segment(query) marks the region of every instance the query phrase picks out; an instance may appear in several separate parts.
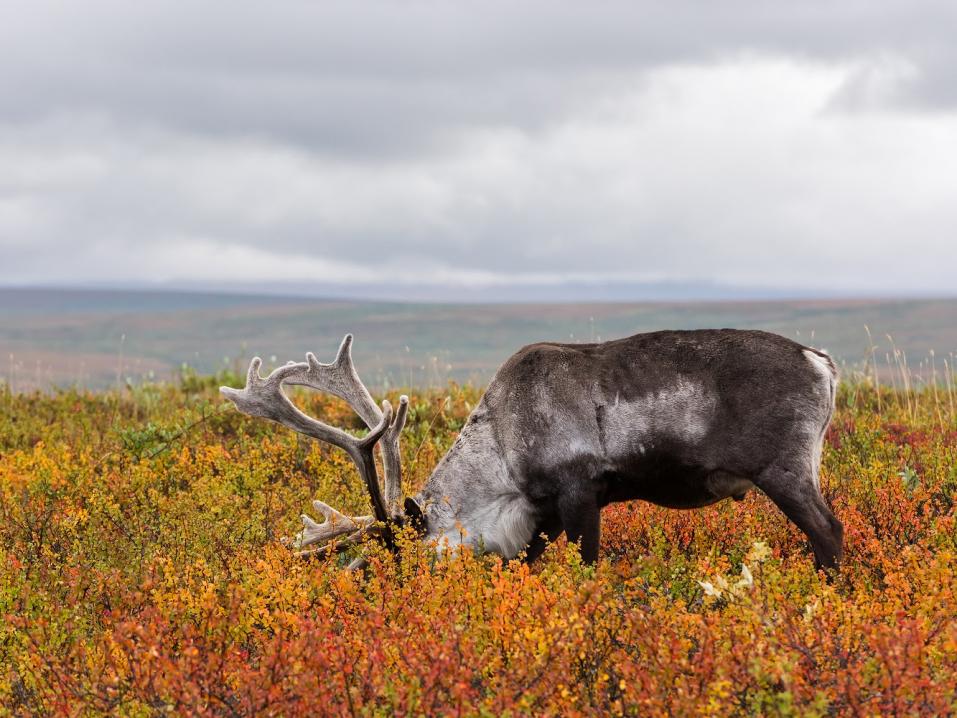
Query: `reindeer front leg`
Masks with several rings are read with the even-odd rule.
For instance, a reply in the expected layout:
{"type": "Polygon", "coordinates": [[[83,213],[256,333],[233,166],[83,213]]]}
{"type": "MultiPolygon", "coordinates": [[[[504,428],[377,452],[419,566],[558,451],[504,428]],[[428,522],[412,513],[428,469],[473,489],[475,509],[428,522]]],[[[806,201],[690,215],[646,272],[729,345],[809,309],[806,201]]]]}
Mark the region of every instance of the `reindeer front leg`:
{"type": "Polygon", "coordinates": [[[560,518],[555,515],[550,515],[547,519],[539,521],[532,539],[525,551],[525,562],[530,564],[537,560],[544,552],[549,544],[553,542],[560,536],[563,531],[563,527],[560,518]]]}
{"type": "Polygon", "coordinates": [[[598,552],[600,540],[600,507],[596,497],[593,493],[583,492],[570,492],[560,496],[558,504],[559,514],[568,540],[579,544],[582,560],[586,563],[595,563],[598,558],[598,552]]]}

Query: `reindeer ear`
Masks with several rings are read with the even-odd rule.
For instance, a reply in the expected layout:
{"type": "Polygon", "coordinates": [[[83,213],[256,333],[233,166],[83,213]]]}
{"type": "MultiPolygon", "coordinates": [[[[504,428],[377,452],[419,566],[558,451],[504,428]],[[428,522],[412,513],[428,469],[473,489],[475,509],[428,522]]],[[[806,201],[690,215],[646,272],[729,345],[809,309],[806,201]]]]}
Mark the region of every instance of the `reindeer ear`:
{"type": "Polygon", "coordinates": [[[404,503],[404,511],[408,525],[419,532],[425,531],[425,518],[420,506],[412,497],[406,497],[404,503]]]}

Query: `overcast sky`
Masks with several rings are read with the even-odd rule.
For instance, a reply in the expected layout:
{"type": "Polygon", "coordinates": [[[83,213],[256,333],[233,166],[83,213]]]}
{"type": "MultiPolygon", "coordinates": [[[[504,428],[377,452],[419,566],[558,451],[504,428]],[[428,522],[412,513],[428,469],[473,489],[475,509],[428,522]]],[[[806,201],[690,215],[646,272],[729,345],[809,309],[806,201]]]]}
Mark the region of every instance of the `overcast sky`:
{"type": "Polygon", "coordinates": [[[0,3],[0,284],[121,282],[307,282],[320,287],[345,282],[438,286],[446,288],[615,281],[704,281],[748,287],[784,287],[831,293],[953,293],[957,260],[957,2],[556,2],[457,3],[197,2],[26,2],[0,3]]]}

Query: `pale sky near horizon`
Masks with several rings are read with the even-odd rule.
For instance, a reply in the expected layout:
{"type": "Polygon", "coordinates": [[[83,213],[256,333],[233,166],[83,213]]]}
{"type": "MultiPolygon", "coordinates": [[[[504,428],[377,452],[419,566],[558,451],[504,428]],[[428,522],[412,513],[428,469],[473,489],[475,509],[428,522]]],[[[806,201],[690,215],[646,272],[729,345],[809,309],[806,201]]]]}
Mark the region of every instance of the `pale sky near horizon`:
{"type": "Polygon", "coordinates": [[[445,288],[613,281],[700,281],[867,294],[953,292],[957,258],[957,4],[950,2],[525,2],[521,3],[61,2],[32,1],[0,3],[0,285],[165,282],[352,282],[431,283],[445,288]]]}

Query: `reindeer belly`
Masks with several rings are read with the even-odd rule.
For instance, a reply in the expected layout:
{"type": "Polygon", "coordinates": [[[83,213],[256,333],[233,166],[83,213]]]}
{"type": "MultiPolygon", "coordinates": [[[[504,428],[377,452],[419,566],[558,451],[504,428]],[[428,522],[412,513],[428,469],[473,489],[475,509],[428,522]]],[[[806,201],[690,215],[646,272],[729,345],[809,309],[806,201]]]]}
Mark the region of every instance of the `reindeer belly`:
{"type": "Polygon", "coordinates": [[[739,500],[754,486],[750,480],[720,469],[709,468],[674,455],[650,453],[605,473],[602,478],[605,488],[602,504],[638,499],[671,508],[696,508],[708,505],[729,497],[739,500]]]}

